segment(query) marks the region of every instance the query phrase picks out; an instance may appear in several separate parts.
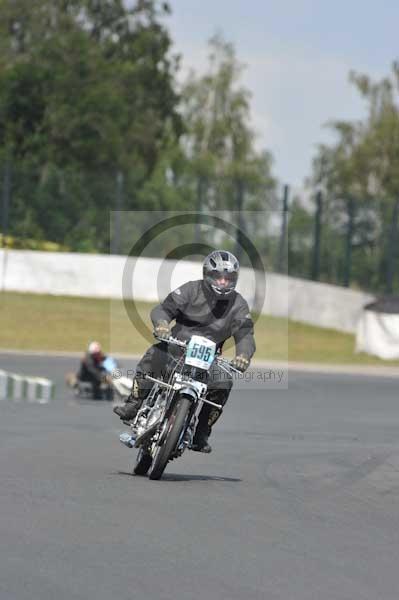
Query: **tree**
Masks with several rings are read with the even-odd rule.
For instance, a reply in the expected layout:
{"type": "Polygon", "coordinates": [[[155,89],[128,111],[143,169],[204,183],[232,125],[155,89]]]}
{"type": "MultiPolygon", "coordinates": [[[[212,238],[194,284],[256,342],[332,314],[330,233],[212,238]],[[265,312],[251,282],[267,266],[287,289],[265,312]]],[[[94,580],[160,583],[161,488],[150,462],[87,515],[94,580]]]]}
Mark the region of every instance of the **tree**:
{"type": "MultiPolygon", "coordinates": [[[[370,230],[377,217],[376,203],[372,193],[374,177],[371,168],[373,152],[368,139],[368,125],[363,122],[352,123],[343,121],[333,121],[330,125],[336,135],[336,142],[330,146],[320,145],[313,164],[312,183],[318,194],[323,193],[323,213],[324,243],[321,252],[320,268],[326,279],[337,281],[345,286],[349,286],[352,279],[353,249],[364,250],[370,243],[370,230]],[[343,240],[342,248],[337,245],[337,239],[343,240]]],[[[370,273],[366,282],[370,283],[370,273]]]]}
{"type": "Polygon", "coordinates": [[[176,142],[182,130],[174,79],[178,63],[170,53],[171,39],[159,19],[169,11],[168,4],[155,0],[139,0],[129,9],[122,0],[46,0],[18,1],[4,0],[0,4],[0,141],[25,177],[24,181],[17,179],[17,189],[13,191],[19,199],[13,206],[12,222],[17,228],[29,203],[32,231],[41,231],[50,239],[68,237],[76,224],[83,223],[96,249],[106,250],[108,243],[108,211],[112,206],[117,172],[123,172],[131,188],[126,189],[126,208],[136,209],[140,190],[151,177],[172,139],[176,142]],[[79,182],[84,188],[77,193],[76,186],[79,182]],[[27,186],[30,190],[29,197],[25,195],[27,186]]]}
{"type": "Polygon", "coordinates": [[[374,82],[366,75],[352,73],[351,77],[357,88],[368,104],[367,135],[367,144],[371,151],[369,159],[369,169],[373,176],[374,189],[381,199],[381,211],[388,225],[386,233],[382,263],[382,271],[385,271],[385,291],[391,294],[394,288],[395,270],[398,259],[397,248],[399,241],[398,231],[399,211],[399,62],[393,62],[391,76],[387,77],[378,82],[374,82]]]}
{"type": "Polygon", "coordinates": [[[221,35],[216,35],[209,42],[209,57],[208,70],[205,75],[199,76],[192,71],[183,90],[183,114],[186,125],[186,131],[183,140],[185,151],[190,161],[196,184],[196,207],[198,212],[205,208],[215,210],[236,210],[238,217],[238,237],[235,250],[239,255],[241,246],[240,233],[245,232],[247,225],[244,215],[244,210],[259,210],[269,207],[274,195],[275,181],[271,174],[271,154],[264,151],[259,152],[255,146],[255,136],[250,124],[250,95],[247,89],[239,84],[243,68],[237,60],[233,45],[225,41],[221,35]]]}
{"type": "Polygon", "coordinates": [[[351,123],[343,121],[335,121],[331,125],[337,136],[337,141],[324,156],[326,165],[325,182],[334,203],[337,211],[345,214],[345,220],[341,226],[344,230],[345,246],[342,280],[343,285],[347,287],[350,285],[352,269],[352,253],[358,218],[361,218],[362,209],[370,196],[369,192],[370,186],[370,174],[368,167],[370,155],[365,126],[361,123],[351,123]]]}

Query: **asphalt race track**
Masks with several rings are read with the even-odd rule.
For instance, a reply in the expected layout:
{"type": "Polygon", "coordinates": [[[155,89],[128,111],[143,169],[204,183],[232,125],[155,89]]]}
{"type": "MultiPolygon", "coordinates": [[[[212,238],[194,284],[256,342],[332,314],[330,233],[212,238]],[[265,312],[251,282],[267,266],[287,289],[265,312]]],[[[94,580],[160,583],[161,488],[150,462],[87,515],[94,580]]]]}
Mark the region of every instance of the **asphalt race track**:
{"type": "Polygon", "coordinates": [[[163,480],[156,482],[130,475],[134,453],[118,443],[118,433],[123,430],[107,402],[77,402],[63,386],[63,373],[76,366],[74,359],[0,355],[0,368],[52,377],[59,385],[54,402],[44,405],[0,401],[0,600],[201,600],[398,600],[399,589],[399,380],[367,377],[290,374],[289,390],[256,389],[243,395],[233,394],[226,412],[214,431],[212,455],[189,453],[169,465],[163,480]]]}

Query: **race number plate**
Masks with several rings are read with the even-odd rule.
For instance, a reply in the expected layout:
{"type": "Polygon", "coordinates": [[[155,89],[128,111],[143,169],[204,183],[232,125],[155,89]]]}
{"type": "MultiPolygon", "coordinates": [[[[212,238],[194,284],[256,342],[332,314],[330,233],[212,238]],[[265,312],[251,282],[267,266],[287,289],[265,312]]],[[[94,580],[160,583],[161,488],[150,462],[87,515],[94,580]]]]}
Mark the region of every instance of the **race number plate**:
{"type": "Polygon", "coordinates": [[[216,345],[213,341],[201,336],[194,335],[191,338],[187,347],[186,358],[185,363],[191,366],[194,366],[208,371],[214,359],[216,350],[216,345]]]}

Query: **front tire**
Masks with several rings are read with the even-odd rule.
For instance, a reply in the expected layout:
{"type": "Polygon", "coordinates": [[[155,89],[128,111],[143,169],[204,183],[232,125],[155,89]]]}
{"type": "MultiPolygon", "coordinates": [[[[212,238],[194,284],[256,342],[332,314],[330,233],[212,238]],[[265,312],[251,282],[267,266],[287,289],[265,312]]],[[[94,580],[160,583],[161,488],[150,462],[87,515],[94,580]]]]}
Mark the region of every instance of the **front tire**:
{"type": "Polygon", "coordinates": [[[176,401],[177,402],[168,420],[168,427],[165,441],[157,450],[155,454],[149,474],[149,478],[152,480],[156,480],[160,479],[165,469],[171,454],[175,449],[177,445],[191,408],[191,402],[188,398],[182,397],[176,401]]]}
{"type": "Polygon", "coordinates": [[[146,475],[152,463],[152,456],[141,447],[138,453],[135,466],[132,472],[136,475],[142,475],[140,476],[146,475]]]}

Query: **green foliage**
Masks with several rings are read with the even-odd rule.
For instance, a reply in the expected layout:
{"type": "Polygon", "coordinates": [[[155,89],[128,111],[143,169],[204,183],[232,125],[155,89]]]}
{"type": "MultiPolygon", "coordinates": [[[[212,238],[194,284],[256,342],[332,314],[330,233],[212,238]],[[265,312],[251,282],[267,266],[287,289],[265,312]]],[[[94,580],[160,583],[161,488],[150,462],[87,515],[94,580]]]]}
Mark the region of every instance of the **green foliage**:
{"type": "Polygon", "coordinates": [[[3,161],[11,161],[13,183],[10,221],[13,231],[19,235],[44,237],[70,245],[77,250],[94,249],[107,252],[109,241],[109,210],[115,207],[117,172],[125,172],[124,208],[135,209],[141,201],[142,190],[154,176],[159,179],[160,163],[168,147],[175,145],[182,130],[182,122],[177,110],[179,100],[174,83],[177,61],[170,53],[171,41],[160,19],[169,11],[167,4],[153,0],[139,1],[130,9],[120,0],[55,0],[12,1],[4,0],[0,5],[0,141],[3,161]]]}
{"type": "Polygon", "coordinates": [[[43,240],[24,238],[18,238],[11,236],[3,236],[3,234],[0,234],[0,248],[17,249],[23,249],[36,250],[50,252],[67,252],[71,249],[67,246],[64,246],[56,243],[43,240]]]}
{"type": "MultiPolygon", "coordinates": [[[[199,225],[186,231],[179,237],[160,238],[150,252],[165,254],[176,245],[195,242],[224,246],[239,255],[244,234],[255,243],[269,269],[274,267],[276,256],[282,254],[275,211],[281,208],[280,192],[272,172],[272,155],[258,146],[251,122],[250,93],[242,84],[243,67],[238,60],[233,45],[217,34],[210,40],[208,68],[202,75],[192,72],[178,95],[176,80],[179,64],[163,21],[170,11],[168,4],[160,0],[12,0],[0,0],[0,177],[11,168],[10,234],[16,246],[32,247],[43,240],[83,252],[107,252],[110,247],[110,210],[143,211],[220,211],[237,226],[236,239],[215,234],[213,228],[199,225]]],[[[336,136],[333,144],[318,147],[309,183],[313,199],[319,190],[323,192],[319,280],[383,292],[399,291],[399,63],[394,63],[390,75],[375,83],[367,75],[352,73],[350,78],[365,101],[368,116],[358,122],[332,121],[330,125],[336,136]]],[[[288,268],[291,275],[309,277],[314,260],[315,217],[313,208],[295,196],[288,214],[288,268]]],[[[119,251],[128,252],[144,223],[137,217],[132,224],[122,223],[119,251]]]]}
{"type": "MultiPolygon", "coordinates": [[[[210,41],[209,68],[204,75],[191,74],[183,89],[181,99],[176,92],[175,78],[179,60],[171,53],[171,40],[161,21],[169,11],[168,4],[155,0],[138,0],[130,8],[121,0],[35,0],[31,2],[4,0],[0,5],[0,168],[11,163],[12,193],[10,221],[12,233],[23,239],[32,238],[53,240],[79,251],[108,251],[110,244],[109,210],[121,209],[133,211],[237,210],[237,240],[218,240],[239,253],[241,231],[262,242],[263,224],[258,221],[248,222],[239,216],[245,210],[257,211],[272,207],[275,197],[275,181],[271,173],[272,161],[270,153],[256,150],[254,133],[250,125],[250,94],[241,84],[242,67],[237,60],[233,46],[218,35],[210,41]]],[[[133,232],[126,231],[117,248],[129,252],[133,232]]],[[[217,243],[210,228],[201,229],[201,242],[212,244],[217,243]]],[[[194,234],[186,232],[188,243],[194,234]]],[[[199,228],[193,236],[199,241],[199,228]]]]}

